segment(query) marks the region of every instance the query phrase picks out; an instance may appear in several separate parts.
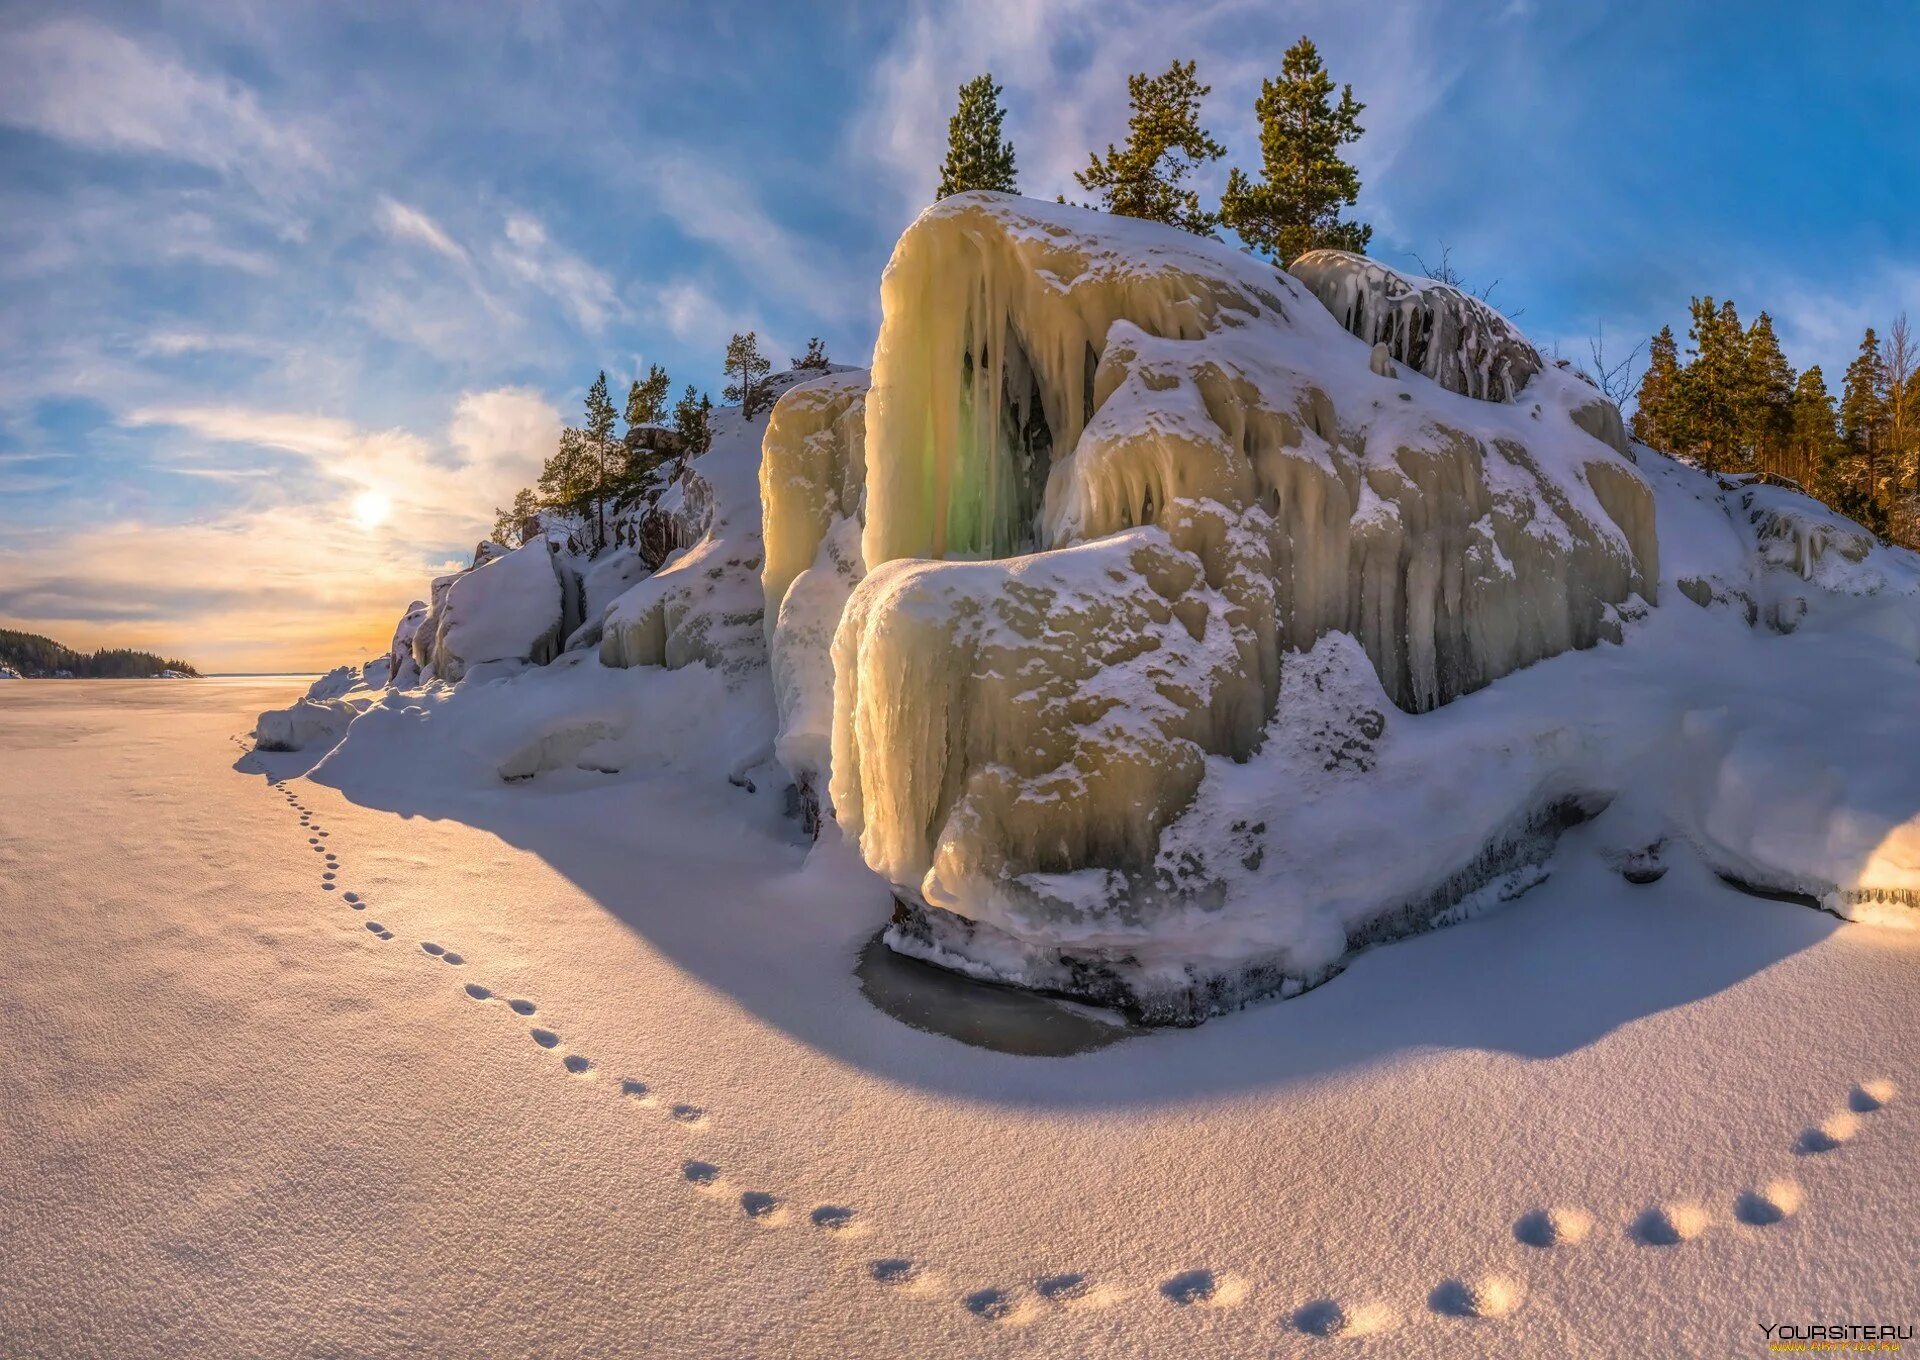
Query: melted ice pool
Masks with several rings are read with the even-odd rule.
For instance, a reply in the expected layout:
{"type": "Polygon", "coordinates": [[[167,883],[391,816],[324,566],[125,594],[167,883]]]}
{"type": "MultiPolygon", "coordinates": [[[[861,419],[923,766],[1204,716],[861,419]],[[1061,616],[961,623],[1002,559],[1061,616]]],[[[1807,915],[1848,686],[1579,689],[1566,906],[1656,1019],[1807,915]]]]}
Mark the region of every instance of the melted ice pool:
{"type": "Polygon", "coordinates": [[[1043,996],[1014,987],[973,979],[897,953],[884,944],[883,931],[863,947],[855,970],[866,998],[881,1011],[916,1029],[943,1035],[972,1046],[1024,1056],[1065,1056],[1101,1048],[1144,1032],[1114,1012],[1043,996]]]}

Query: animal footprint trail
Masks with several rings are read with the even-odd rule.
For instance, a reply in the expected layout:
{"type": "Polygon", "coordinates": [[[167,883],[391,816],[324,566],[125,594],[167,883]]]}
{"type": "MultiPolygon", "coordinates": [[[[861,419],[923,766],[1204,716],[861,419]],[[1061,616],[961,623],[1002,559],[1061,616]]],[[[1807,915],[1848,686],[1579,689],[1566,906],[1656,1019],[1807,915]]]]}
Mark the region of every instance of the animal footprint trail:
{"type": "Polygon", "coordinates": [[[1012,1325],[1029,1320],[1037,1313],[1037,1302],[1023,1290],[994,1287],[990,1287],[968,1294],[963,1301],[965,1308],[976,1317],[989,1322],[1012,1325]]]}

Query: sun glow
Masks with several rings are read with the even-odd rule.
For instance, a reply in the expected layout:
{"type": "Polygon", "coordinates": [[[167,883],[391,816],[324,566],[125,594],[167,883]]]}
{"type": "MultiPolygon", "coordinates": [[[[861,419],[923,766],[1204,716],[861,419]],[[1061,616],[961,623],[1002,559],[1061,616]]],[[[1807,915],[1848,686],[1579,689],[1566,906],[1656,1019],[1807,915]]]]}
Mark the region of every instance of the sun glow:
{"type": "Polygon", "coordinates": [[[387,495],[377,490],[369,489],[355,498],[352,507],[355,520],[364,529],[376,528],[388,519],[392,507],[390,499],[387,495]]]}

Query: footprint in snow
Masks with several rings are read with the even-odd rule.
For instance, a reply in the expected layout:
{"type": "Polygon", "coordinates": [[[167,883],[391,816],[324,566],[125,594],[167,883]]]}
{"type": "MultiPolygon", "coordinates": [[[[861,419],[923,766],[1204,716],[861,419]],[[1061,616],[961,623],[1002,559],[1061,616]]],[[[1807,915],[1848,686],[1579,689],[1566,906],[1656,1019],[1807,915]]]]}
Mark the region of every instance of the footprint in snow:
{"type": "Polygon", "coordinates": [[[543,1048],[551,1049],[556,1046],[559,1041],[559,1036],[553,1031],[543,1028],[534,1028],[529,1032],[534,1042],[543,1048]]]}
{"type": "Polygon", "coordinates": [[[1886,1080],[1868,1080],[1855,1085],[1850,1092],[1848,1104],[1851,1111],[1857,1113],[1872,1113],[1880,1110],[1893,1101],[1898,1092],[1894,1083],[1886,1080]]]}
{"type": "Polygon", "coordinates": [[[365,921],[365,928],[382,940],[391,939],[393,934],[378,921],[365,921]]]}
{"type": "Polygon", "coordinates": [[[337,875],[336,871],[330,870],[323,872],[322,881],[330,884],[336,879],[337,875]]]}
{"type": "Polygon", "coordinates": [[[1591,1232],[1594,1221],[1591,1215],[1575,1207],[1555,1206],[1535,1210],[1523,1215],[1514,1225],[1514,1237],[1524,1244],[1541,1248],[1575,1245],[1585,1240],[1591,1232]]]}
{"type": "Polygon", "coordinates": [[[709,1191],[715,1191],[721,1186],[721,1169],[716,1165],[708,1162],[696,1160],[684,1161],[681,1171],[684,1179],[696,1188],[709,1191]]]}
{"type": "Polygon", "coordinates": [[[1029,1320],[1035,1311],[1034,1301],[1021,1290],[989,1287],[967,1295],[963,1301],[965,1307],[973,1315],[986,1321],[1004,1324],[1013,1324],[1029,1320]]]}
{"type": "Polygon", "coordinates": [[[563,1065],[568,1072],[577,1076],[586,1076],[591,1074],[594,1068],[592,1061],[583,1055],[577,1054],[569,1054],[563,1060],[563,1065]]]}
{"type": "Polygon", "coordinates": [[[1034,1290],[1041,1300],[1055,1307],[1078,1310],[1104,1306],[1118,1297],[1118,1291],[1109,1286],[1097,1285],[1084,1273],[1073,1272],[1043,1276],[1035,1281],[1034,1290]]]}
{"type": "Polygon", "coordinates": [[[670,1115],[677,1122],[689,1127],[697,1127],[705,1125],[708,1119],[707,1111],[702,1107],[690,1104],[676,1104],[671,1108],[670,1115]]]}
{"type": "Polygon", "coordinates": [[[1691,1203],[1678,1202],[1651,1206],[1636,1218],[1629,1228],[1629,1236],[1642,1245],[1655,1246],[1676,1246],[1700,1236],[1710,1225],[1710,1218],[1702,1208],[1691,1203]]]}
{"type": "Polygon", "coordinates": [[[426,953],[432,956],[439,957],[445,953],[444,947],[430,941],[425,941],[420,944],[420,948],[426,953]]]}
{"type": "Polygon", "coordinates": [[[524,1017],[533,1016],[536,1012],[536,1007],[531,1001],[516,998],[508,1001],[509,1007],[517,1014],[524,1017]]]}
{"type": "Polygon", "coordinates": [[[452,966],[462,966],[465,961],[463,956],[457,952],[447,951],[442,956],[442,961],[452,966]]]}
{"type": "Polygon", "coordinates": [[[1396,1314],[1386,1304],[1375,1302],[1349,1306],[1330,1297],[1306,1303],[1292,1314],[1291,1321],[1295,1328],[1305,1334],[1321,1338],[1356,1337],[1374,1334],[1391,1328],[1398,1320],[1396,1314]]]}
{"type": "Polygon", "coordinates": [[[1230,1307],[1240,1303],[1248,1294],[1248,1284],[1235,1275],[1204,1269],[1196,1269],[1177,1274],[1161,1284],[1160,1293],[1177,1306],[1230,1307]]]}
{"type": "Polygon", "coordinates": [[[321,885],[322,890],[329,892],[335,891],[337,885],[331,882],[323,882],[321,885]]]}
{"type": "Polygon", "coordinates": [[[350,903],[359,903],[359,897],[356,892],[347,892],[343,894],[343,899],[350,903]]]}
{"type": "Polygon", "coordinates": [[[493,994],[489,988],[477,983],[470,983],[465,985],[464,991],[471,998],[477,1001],[485,1002],[492,999],[493,994]]]}
{"type": "Polygon", "coordinates": [[[787,1220],[788,1214],[783,1202],[775,1195],[762,1191],[746,1191],[739,1198],[739,1205],[744,1216],[755,1222],[767,1227],[778,1226],[787,1220]]]}
{"type": "Polygon", "coordinates": [[[809,1221],[815,1227],[839,1236],[855,1236],[865,1231],[865,1225],[854,1208],[838,1205],[820,1205],[810,1212],[809,1221]]]}
{"type": "Polygon", "coordinates": [[[1859,1128],[1859,1118],[1850,1111],[1842,1111],[1831,1116],[1818,1125],[1803,1130],[1796,1142],[1796,1151],[1802,1155],[1818,1154],[1833,1151],[1855,1136],[1859,1128]]]}
{"type": "Polygon", "coordinates": [[[877,1284],[903,1292],[920,1293],[933,1288],[938,1282],[936,1274],[911,1258],[891,1257],[876,1259],[868,1263],[868,1276],[877,1284]]]}
{"type": "Polygon", "coordinates": [[[656,1101],[645,1081],[631,1078],[623,1078],[619,1085],[620,1095],[640,1105],[653,1105],[656,1101]]]}
{"type": "Polygon", "coordinates": [[[1455,1278],[1444,1281],[1430,1293],[1428,1303],[1432,1311],[1448,1316],[1469,1319],[1498,1318],[1513,1312],[1522,1302],[1523,1290],[1517,1281],[1505,1275],[1490,1274],[1469,1278],[1455,1278]]]}
{"type": "Polygon", "coordinates": [[[1779,1179],[1758,1189],[1745,1191],[1735,1200],[1735,1215],[1740,1221],[1751,1226],[1762,1227],[1778,1224],[1798,1211],[1804,1199],[1801,1187],[1791,1180],[1779,1179]]]}

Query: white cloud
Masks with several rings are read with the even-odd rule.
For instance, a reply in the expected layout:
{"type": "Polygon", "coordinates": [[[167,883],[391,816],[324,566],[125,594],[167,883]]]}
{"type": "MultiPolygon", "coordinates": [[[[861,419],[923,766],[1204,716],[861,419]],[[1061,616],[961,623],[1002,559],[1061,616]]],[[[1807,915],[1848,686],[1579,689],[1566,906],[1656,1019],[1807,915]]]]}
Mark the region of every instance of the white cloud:
{"type": "Polygon", "coordinates": [[[707,163],[677,154],[655,157],[646,169],[657,205],[686,237],[714,247],[730,259],[759,293],[785,296],[821,319],[841,319],[861,309],[872,292],[870,284],[855,288],[832,256],[787,230],[768,212],[745,183],[707,163]]]}
{"type": "Polygon", "coordinates": [[[510,274],[557,299],[580,327],[596,335],[603,331],[610,320],[626,312],[610,277],[580,257],[554,244],[538,219],[518,210],[508,215],[502,244],[497,248],[497,257],[510,274]]]}
{"type": "Polygon", "coordinates": [[[468,261],[467,252],[449,237],[445,231],[426,213],[384,195],[378,200],[377,211],[380,226],[392,237],[421,244],[458,264],[465,265],[468,261]]]}
{"type": "MultiPolygon", "coordinates": [[[[530,484],[557,442],[562,419],[546,398],[528,388],[507,387],[461,394],[443,437],[430,440],[405,429],[363,430],[348,421],[321,415],[268,411],[235,406],[147,407],[127,413],[121,423],[134,427],[166,427],[202,441],[289,454],[306,477],[279,475],[272,483],[284,504],[318,509],[342,506],[356,494],[372,490],[390,499],[396,508],[394,531],[419,544],[447,544],[479,536],[492,522],[492,506],[506,503],[520,486],[530,484]]],[[[198,442],[166,448],[162,468],[179,474],[231,480],[249,479],[257,468],[218,462],[198,442]]]]}
{"type": "Polygon", "coordinates": [[[262,109],[253,91],[228,77],[202,75],[102,25],[84,19],[63,17],[0,32],[0,121],[93,149],[166,156],[261,182],[281,182],[325,168],[325,156],[303,132],[275,121],[262,109]]]}

